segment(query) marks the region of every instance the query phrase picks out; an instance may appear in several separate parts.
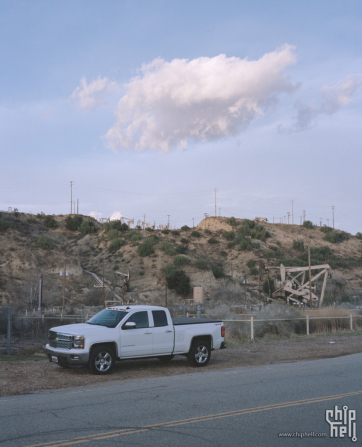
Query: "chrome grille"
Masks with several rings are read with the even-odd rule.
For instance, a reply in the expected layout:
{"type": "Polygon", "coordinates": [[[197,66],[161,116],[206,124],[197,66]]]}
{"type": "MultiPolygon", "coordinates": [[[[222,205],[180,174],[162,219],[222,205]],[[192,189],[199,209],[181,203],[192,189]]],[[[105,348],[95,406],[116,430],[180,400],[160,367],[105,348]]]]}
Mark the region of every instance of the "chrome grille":
{"type": "Polygon", "coordinates": [[[72,348],[72,335],[65,334],[52,331],[49,331],[49,345],[54,348],[68,349],[68,350],[72,348]]]}

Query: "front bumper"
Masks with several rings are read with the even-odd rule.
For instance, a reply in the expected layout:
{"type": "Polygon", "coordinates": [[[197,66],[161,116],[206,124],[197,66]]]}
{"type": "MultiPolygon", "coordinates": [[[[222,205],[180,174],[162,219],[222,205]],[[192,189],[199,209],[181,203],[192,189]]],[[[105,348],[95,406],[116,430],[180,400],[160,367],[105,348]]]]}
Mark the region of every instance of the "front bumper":
{"type": "Polygon", "coordinates": [[[50,362],[52,362],[52,357],[57,357],[58,363],[71,366],[74,365],[87,365],[89,360],[89,353],[79,352],[79,350],[67,350],[67,351],[60,349],[55,349],[51,347],[48,343],[45,348],[50,362]]]}

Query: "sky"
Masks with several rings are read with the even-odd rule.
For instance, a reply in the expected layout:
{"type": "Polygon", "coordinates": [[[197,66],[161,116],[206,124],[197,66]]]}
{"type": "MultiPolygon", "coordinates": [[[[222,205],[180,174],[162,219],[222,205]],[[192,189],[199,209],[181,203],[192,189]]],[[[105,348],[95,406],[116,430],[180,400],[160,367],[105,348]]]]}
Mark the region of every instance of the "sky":
{"type": "Polygon", "coordinates": [[[193,1],[51,0],[0,0],[0,211],[15,207],[21,212],[66,214],[70,212],[71,188],[73,201],[79,199],[79,213],[97,218],[124,217],[157,225],[170,223],[171,227],[198,224],[206,214],[215,216],[215,188],[217,215],[245,218],[266,217],[269,222],[293,222],[299,224],[304,210],[307,221],[332,225],[332,209],[334,205],[335,227],[355,234],[362,229],[361,187],[362,35],[362,4],[359,0],[249,1],[193,1]]]}

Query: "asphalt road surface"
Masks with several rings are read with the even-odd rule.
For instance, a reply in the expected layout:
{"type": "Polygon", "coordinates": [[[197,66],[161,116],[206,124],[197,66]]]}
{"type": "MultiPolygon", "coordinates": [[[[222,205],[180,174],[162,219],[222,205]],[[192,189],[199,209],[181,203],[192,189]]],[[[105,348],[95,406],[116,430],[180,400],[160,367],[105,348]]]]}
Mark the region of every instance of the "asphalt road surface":
{"type": "MultiPolygon", "coordinates": [[[[50,446],[55,447],[76,445],[89,447],[118,446],[195,446],[199,447],[220,446],[325,446],[362,445],[362,353],[338,358],[287,364],[272,364],[268,366],[231,369],[209,373],[206,366],[201,374],[191,374],[160,378],[115,381],[97,386],[72,389],[5,398],[0,399],[0,445],[5,447],[40,446],[50,446]],[[326,410],[342,410],[342,423],[335,428],[334,435],[343,434],[344,438],[330,436],[330,426],[326,421],[326,410]],[[349,427],[352,435],[355,426],[357,441],[353,442],[348,432],[349,427]],[[356,423],[352,422],[355,416],[349,410],[356,410],[356,423]],[[289,433],[295,437],[284,436],[289,433]]],[[[334,413],[328,417],[334,422],[334,413]]]]}

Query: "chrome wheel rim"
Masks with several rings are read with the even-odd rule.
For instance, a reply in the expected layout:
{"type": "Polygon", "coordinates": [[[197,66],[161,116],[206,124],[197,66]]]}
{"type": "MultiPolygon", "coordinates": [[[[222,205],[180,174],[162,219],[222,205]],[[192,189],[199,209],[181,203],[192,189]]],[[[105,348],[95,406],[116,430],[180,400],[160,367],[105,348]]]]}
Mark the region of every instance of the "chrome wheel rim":
{"type": "Polygon", "coordinates": [[[111,368],[112,362],[112,358],[109,352],[105,351],[101,351],[103,352],[98,353],[95,359],[95,366],[97,370],[101,372],[105,372],[109,370],[111,368]]]}
{"type": "Polygon", "coordinates": [[[197,363],[201,364],[206,362],[208,357],[208,350],[206,346],[204,345],[196,348],[195,353],[195,359],[197,362],[197,363]]]}

